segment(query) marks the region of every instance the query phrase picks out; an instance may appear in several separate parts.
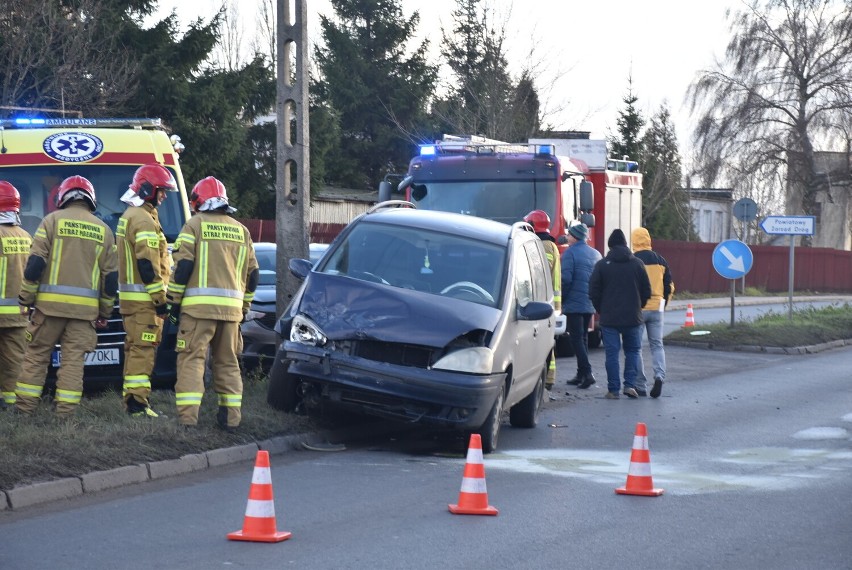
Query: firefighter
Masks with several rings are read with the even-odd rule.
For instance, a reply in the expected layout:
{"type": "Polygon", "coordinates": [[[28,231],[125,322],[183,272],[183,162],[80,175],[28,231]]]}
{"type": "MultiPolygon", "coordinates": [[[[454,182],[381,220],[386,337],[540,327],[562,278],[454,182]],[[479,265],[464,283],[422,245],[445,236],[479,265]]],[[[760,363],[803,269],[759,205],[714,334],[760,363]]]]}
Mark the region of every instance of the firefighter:
{"type": "Polygon", "coordinates": [[[16,402],[15,392],[16,382],[21,369],[21,362],[25,349],[25,328],[27,324],[27,309],[19,305],[17,297],[21,287],[26,259],[32,242],[30,234],[20,227],[20,193],[10,182],[0,180],[0,389],[2,393],[0,400],[0,410],[16,402]]]}
{"type": "Polygon", "coordinates": [[[205,361],[209,346],[212,353],[213,386],[218,398],[217,424],[227,431],[235,431],[241,420],[242,380],[238,359],[242,344],[239,327],[249,309],[259,278],[259,271],[251,238],[247,229],[229,215],[236,211],[229,203],[224,185],[215,177],[207,177],[197,183],[190,194],[190,203],[196,213],[183,227],[175,243],[173,254],[175,265],[167,294],[169,320],[179,324],[176,344],[177,358],[177,379],[175,393],[179,425],[196,426],[204,388],[205,361]]]}
{"type": "Polygon", "coordinates": [[[166,313],[166,289],[171,269],[166,239],[159,221],[157,207],[165,200],[167,192],[177,192],[177,185],[169,170],[158,164],[148,164],[138,168],[128,189],[120,200],[129,206],[119,220],[116,233],[119,267],[119,302],[125,330],[123,389],[122,396],[127,413],[134,417],[156,418],[160,415],[150,407],[148,399],[151,391],[151,377],[158,347],[161,342],[164,318],[166,313]]]}
{"type": "Polygon", "coordinates": [[[110,228],[93,214],[96,208],[95,190],[90,181],[81,176],[71,176],[61,182],[56,200],[57,209],[44,218],[36,231],[25,268],[19,301],[23,307],[34,307],[26,332],[27,346],[21,373],[16,386],[16,407],[19,413],[32,414],[39,404],[51,355],[57,342],[61,345],[61,359],[56,381],[55,406],[57,417],[69,417],[74,413],[82,397],[84,360],[85,353],[94,351],[97,345],[96,328],[106,328],[113,309],[118,283],[117,263],[114,236],[110,228]]]}
{"type": "MultiPolygon", "coordinates": [[[[532,226],[536,234],[542,241],[548,262],[554,291],[553,302],[554,310],[561,315],[561,272],[560,255],[557,244],[549,232],[550,219],[547,213],[541,210],[533,210],[524,217],[524,221],[532,226]]],[[[549,362],[545,385],[546,390],[551,390],[555,382],[556,376],[556,354],[553,350],[549,362]]]]}

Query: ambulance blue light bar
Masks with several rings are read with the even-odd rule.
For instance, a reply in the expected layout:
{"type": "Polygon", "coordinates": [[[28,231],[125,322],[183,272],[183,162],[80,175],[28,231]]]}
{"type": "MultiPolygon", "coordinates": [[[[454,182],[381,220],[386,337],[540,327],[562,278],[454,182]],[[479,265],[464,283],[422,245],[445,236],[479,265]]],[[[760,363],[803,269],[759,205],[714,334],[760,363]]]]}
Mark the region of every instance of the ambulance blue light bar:
{"type": "Polygon", "coordinates": [[[90,127],[127,128],[162,128],[162,121],[158,118],[47,118],[17,117],[13,119],[0,119],[0,127],[9,128],[68,127],[90,127]]]}

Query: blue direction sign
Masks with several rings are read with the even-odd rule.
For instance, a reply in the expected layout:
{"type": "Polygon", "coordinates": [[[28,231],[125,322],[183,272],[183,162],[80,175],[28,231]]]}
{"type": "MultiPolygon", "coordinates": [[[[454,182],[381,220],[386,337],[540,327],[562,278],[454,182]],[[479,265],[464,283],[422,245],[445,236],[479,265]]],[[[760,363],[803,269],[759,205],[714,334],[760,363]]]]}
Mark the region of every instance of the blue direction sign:
{"type": "Polygon", "coordinates": [[[767,216],[760,224],[761,229],[767,234],[782,235],[813,235],[815,227],[815,216],[767,216]]]}
{"type": "Polygon", "coordinates": [[[714,268],[723,278],[730,279],[737,279],[742,277],[751,270],[753,262],[753,256],[751,251],[746,244],[738,240],[727,240],[718,244],[714,250],[712,260],[714,268]]]}

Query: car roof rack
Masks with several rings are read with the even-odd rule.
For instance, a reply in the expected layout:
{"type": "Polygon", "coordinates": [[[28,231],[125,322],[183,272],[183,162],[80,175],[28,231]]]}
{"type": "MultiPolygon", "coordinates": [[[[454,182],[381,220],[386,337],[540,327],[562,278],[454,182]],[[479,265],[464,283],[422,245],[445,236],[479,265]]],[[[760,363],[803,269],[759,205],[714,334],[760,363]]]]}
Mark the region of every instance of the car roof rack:
{"type": "Polygon", "coordinates": [[[368,214],[373,213],[380,210],[394,208],[405,208],[416,209],[416,205],[411,202],[403,200],[389,200],[382,202],[378,203],[371,207],[365,212],[368,214]]]}

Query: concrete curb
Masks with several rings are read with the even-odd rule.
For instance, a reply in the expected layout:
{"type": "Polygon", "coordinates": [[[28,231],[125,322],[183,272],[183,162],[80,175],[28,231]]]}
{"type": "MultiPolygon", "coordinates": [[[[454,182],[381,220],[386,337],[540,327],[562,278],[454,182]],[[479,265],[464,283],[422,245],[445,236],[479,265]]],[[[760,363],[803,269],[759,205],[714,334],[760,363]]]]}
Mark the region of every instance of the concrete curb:
{"type": "Polygon", "coordinates": [[[377,423],[339,429],[276,437],[258,442],[183,456],[177,459],[158,461],[94,472],[78,476],[20,486],[6,491],[0,491],[0,511],[15,510],[128,485],[137,484],[243,462],[253,464],[258,450],[263,449],[274,455],[302,449],[301,443],[314,443],[355,441],[399,429],[377,423]]]}
{"type": "Polygon", "coordinates": [[[733,346],[717,346],[710,342],[691,342],[675,340],[665,340],[665,345],[708,350],[713,350],[729,352],[743,352],[794,355],[813,354],[846,346],[852,346],[852,339],[844,339],[813,345],[794,347],[780,347],[739,345],[733,346]]]}

